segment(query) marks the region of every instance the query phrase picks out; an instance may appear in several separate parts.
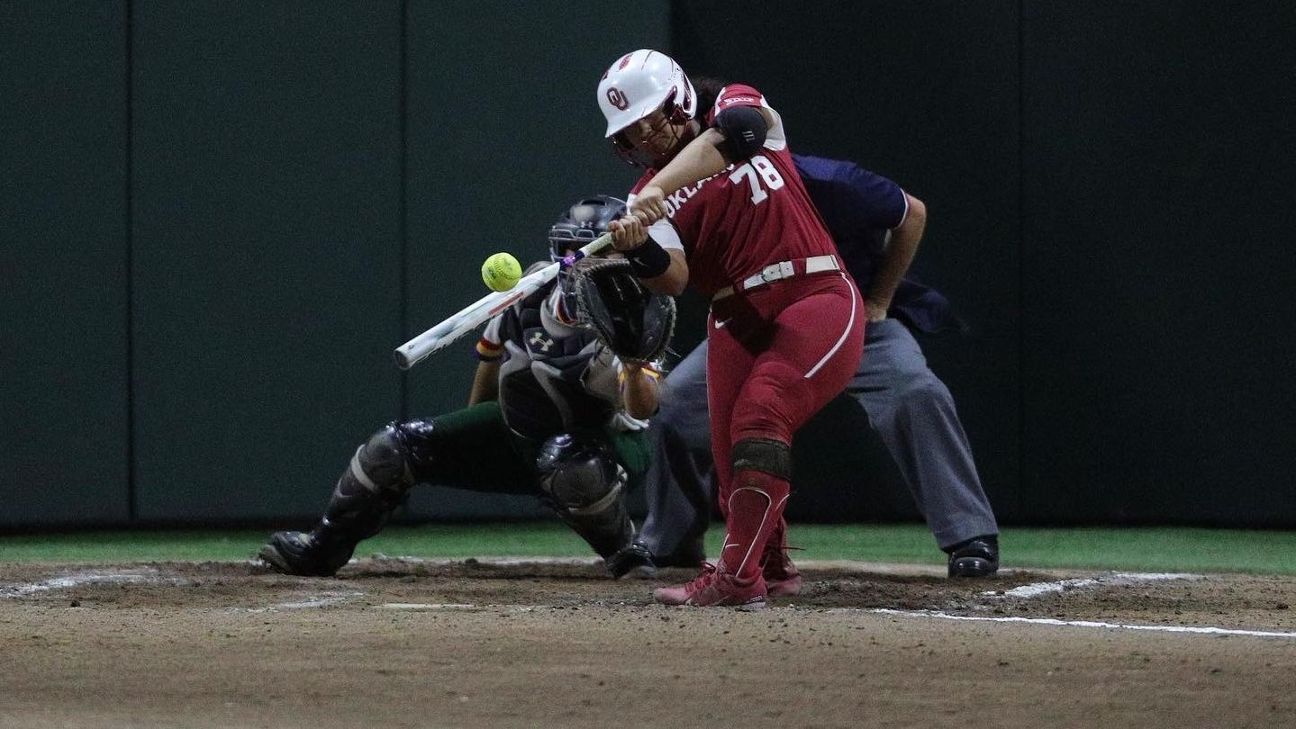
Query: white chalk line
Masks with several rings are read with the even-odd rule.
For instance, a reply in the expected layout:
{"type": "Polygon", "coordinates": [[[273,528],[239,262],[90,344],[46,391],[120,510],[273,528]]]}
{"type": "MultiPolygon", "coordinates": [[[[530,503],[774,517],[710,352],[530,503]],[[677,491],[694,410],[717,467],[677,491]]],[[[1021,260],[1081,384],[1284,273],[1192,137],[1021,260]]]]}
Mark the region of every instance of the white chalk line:
{"type": "Polygon", "coordinates": [[[456,603],[385,603],[378,606],[385,609],[424,611],[436,611],[440,610],[455,611],[474,611],[484,609],[474,604],[456,603]]]}
{"type": "MultiPolygon", "coordinates": [[[[187,579],[161,576],[155,568],[141,568],[136,570],[100,572],[86,571],[55,576],[39,582],[9,585],[0,585],[0,598],[20,598],[43,592],[68,589],[95,584],[169,584],[176,585],[187,584],[187,579]]],[[[320,608],[338,604],[366,594],[362,592],[338,592],[311,596],[301,600],[254,608],[233,608],[242,612],[262,612],[278,610],[294,610],[320,608]]]]}
{"type": "Polygon", "coordinates": [[[1008,598],[1030,598],[1042,595],[1084,588],[1116,586],[1158,581],[1177,580],[1201,580],[1204,576],[1184,573],[1114,573],[1090,578],[1079,578],[1029,584],[1002,591],[994,590],[981,592],[981,596],[999,599],[1008,598]]]}
{"type": "MultiPolygon", "coordinates": [[[[352,566],[369,566],[376,562],[394,562],[400,564],[457,567],[468,566],[503,567],[552,566],[591,567],[600,566],[604,561],[598,557],[570,557],[514,556],[433,558],[375,553],[367,557],[352,559],[348,564],[352,566]]],[[[797,560],[797,565],[803,569],[810,570],[829,569],[867,574],[890,574],[920,576],[945,576],[947,568],[943,564],[939,566],[842,560],[797,560]]],[[[999,574],[1011,574],[1015,570],[1003,569],[999,574]]],[[[252,560],[250,564],[264,566],[259,560],[252,560]]]]}
{"type": "MultiPolygon", "coordinates": [[[[1283,638],[1296,638],[1296,633],[1291,632],[1232,629],[1209,626],[1188,626],[1142,625],[1048,618],[965,616],[930,610],[909,611],[883,608],[862,610],[867,613],[971,622],[1022,623],[1062,627],[1071,627],[1193,634],[1283,638]]],[[[89,584],[184,583],[182,579],[161,577],[153,567],[134,571],[110,572],[82,572],[58,576],[36,583],[0,586],[0,598],[14,598],[57,589],[68,589],[89,584]]],[[[1178,579],[1204,579],[1201,575],[1173,573],[1115,573],[1109,576],[1030,584],[1002,592],[986,591],[983,596],[1025,598],[1072,589],[1178,579]]],[[[367,594],[362,592],[330,593],[261,608],[245,608],[246,612],[316,609],[342,603],[367,594]]],[[[468,603],[385,603],[378,606],[385,609],[425,611],[475,611],[489,608],[468,603]]],[[[529,612],[549,606],[501,606],[529,612]]],[[[861,612],[856,608],[832,608],[826,612],[861,612]]]]}
{"type": "Polygon", "coordinates": [[[113,572],[81,572],[57,576],[38,582],[32,583],[0,586],[0,598],[18,598],[41,592],[64,589],[68,589],[91,584],[113,584],[164,583],[181,584],[185,581],[178,578],[165,578],[158,575],[156,569],[145,568],[140,570],[113,572]]]}
{"type": "Polygon", "coordinates": [[[301,600],[279,603],[265,607],[244,609],[248,612],[262,612],[284,610],[292,610],[315,609],[333,606],[346,602],[355,598],[363,597],[367,594],[363,592],[342,592],[338,593],[326,593],[305,598],[301,600]]]}
{"type": "MultiPolygon", "coordinates": [[[[1288,632],[1231,629],[1209,626],[1163,626],[1113,623],[1077,620],[1072,621],[1049,618],[970,616],[955,615],[938,611],[912,611],[879,608],[863,611],[868,613],[962,621],[1021,623],[1066,627],[1094,628],[1157,632],[1287,638],[1296,638],[1296,633],[1288,632]]],[[[828,612],[857,612],[852,608],[829,609],[828,612]]]]}
{"type": "MultiPolygon", "coordinates": [[[[824,612],[833,613],[863,613],[919,618],[928,618],[972,622],[987,622],[1020,623],[1066,627],[1131,630],[1136,631],[1259,637],[1296,638],[1296,633],[1288,632],[1220,628],[1212,626],[1163,626],[1111,623],[1099,621],[1076,620],[1072,621],[1048,618],[965,616],[930,610],[902,610],[883,608],[866,609],[852,608],[830,608],[824,612]]],[[[384,609],[416,611],[450,611],[467,612],[493,609],[520,612],[553,609],[547,605],[518,606],[514,605],[483,605],[452,603],[385,603],[377,606],[384,609]]],[[[784,609],[797,610],[792,607],[784,609]]]]}
{"type": "Polygon", "coordinates": [[[381,609],[398,610],[418,612],[489,612],[527,613],[545,611],[563,611],[559,608],[554,605],[524,605],[493,603],[478,604],[464,603],[385,603],[376,606],[381,609]]]}
{"type": "Polygon", "coordinates": [[[459,566],[478,565],[496,567],[545,566],[594,566],[602,563],[603,559],[596,557],[517,557],[505,556],[499,557],[427,558],[412,556],[390,555],[376,553],[367,559],[353,558],[348,564],[364,564],[368,562],[394,562],[416,565],[439,566],[459,566]]]}

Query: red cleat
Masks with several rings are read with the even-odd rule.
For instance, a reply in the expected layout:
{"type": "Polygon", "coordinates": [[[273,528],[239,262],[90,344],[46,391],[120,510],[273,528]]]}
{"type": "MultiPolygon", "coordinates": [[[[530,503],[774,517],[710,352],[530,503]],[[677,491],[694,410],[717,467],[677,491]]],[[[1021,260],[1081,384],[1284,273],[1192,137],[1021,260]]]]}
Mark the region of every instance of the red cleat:
{"type": "Polygon", "coordinates": [[[763,577],[758,576],[748,584],[742,584],[732,575],[719,570],[711,564],[705,564],[698,577],[684,585],[660,588],[654,591],[654,600],[661,604],[705,607],[726,606],[745,611],[761,610],[765,607],[766,587],[763,577]]]}
{"type": "Polygon", "coordinates": [[[773,551],[767,550],[762,568],[763,578],[767,587],[767,593],[769,597],[785,597],[798,595],[801,591],[803,579],[797,568],[784,548],[773,551]]]}
{"type": "Polygon", "coordinates": [[[787,523],[781,519],[778,525],[766,542],[762,556],[762,573],[770,597],[781,597],[794,596],[800,593],[803,581],[798,569],[790,558],[787,545],[787,523]]]}

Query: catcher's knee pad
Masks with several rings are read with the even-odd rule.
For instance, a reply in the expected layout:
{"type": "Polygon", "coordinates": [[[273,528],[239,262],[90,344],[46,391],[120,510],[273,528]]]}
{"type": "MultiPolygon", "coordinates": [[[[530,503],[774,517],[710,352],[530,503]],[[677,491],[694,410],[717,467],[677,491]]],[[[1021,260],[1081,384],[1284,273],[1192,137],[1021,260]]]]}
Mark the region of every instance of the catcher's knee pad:
{"type": "Polygon", "coordinates": [[[746,438],[735,443],[732,449],[732,466],[735,473],[744,470],[752,470],[766,473],[787,481],[791,481],[791,449],[789,445],[777,440],[762,438],[746,438]]]}
{"type": "Polygon", "coordinates": [[[595,440],[578,438],[565,434],[550,438],[544,443],[537,461],[540,488],[545,498],[561,518],[602,556],[607,559],[633,542],[634,526],[629,517],[624,498],[626,472],[613,458],[607,447],[595,440]]]}
{"type": "Polygon", "coordinates": [[[374,434],[356,450],[344,475],[369,491],[381,495],[389,495],[403,492],[413,485],[413,477],[409,463],[411,453],[406,441],[405,428],[410,424],[393,422],[385,426],[374,434]]]}
{"type": "Polygon", "coordinates": [[[596,513],[603,510],[620,495],[626,480],[625,470],[612,458],[606,446],[595,440],[577,438],[567,433],[547,439],[537,459],[537,467],[540,477],[540,488],[557,510],[573,514],[596,513]]]}

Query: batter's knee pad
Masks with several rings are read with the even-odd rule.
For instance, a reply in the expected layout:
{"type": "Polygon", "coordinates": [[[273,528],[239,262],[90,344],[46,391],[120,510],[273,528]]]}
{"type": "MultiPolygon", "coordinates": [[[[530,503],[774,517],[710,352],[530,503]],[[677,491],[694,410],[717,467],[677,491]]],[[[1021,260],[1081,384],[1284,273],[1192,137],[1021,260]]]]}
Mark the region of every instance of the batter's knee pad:
{"type": "Polygon", "coordinates": [[[732,450],[732,466],[734,473],[744,470],[751,470],[766,473],[787,481],[791,482],[791,449],[789,445],[777,440],[762,438],[746,438],[735,443],[732,450]]]}
{"type": "Polygon", "coordinates": [[[539,476],[539,485],[545,499],[565,522],[605,558],[633,542],[634,528],[626,509],[624,495],[627,478],[625,470],[612,456],[607,446],[597,440],[565,434],[551,437],[543,444],[536,465],[539,476]]]}

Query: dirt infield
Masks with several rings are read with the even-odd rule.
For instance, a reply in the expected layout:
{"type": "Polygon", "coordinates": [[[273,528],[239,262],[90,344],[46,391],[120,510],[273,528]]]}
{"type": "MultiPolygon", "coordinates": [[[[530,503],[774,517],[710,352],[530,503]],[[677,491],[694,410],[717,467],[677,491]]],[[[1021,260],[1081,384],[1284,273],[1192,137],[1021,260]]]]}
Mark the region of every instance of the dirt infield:
{"type": "Polygon", "coordinates": [[[1112,575],[1009,572],[992,581],[951,581],[935,574],[862,565],[810,567],[805,592],[758,613],[657,607],[649,602],[651,586],[692,576],[672,570],[653,581],[611,582],[593,565],[367,560],[347,566],[339,579],[287,578],[244,564],[0,565],[0,727],[312,727],[766,727],[937,727],[1296,726],[1296,585],[1291,579],[1232,575],[1112,575]]]}

